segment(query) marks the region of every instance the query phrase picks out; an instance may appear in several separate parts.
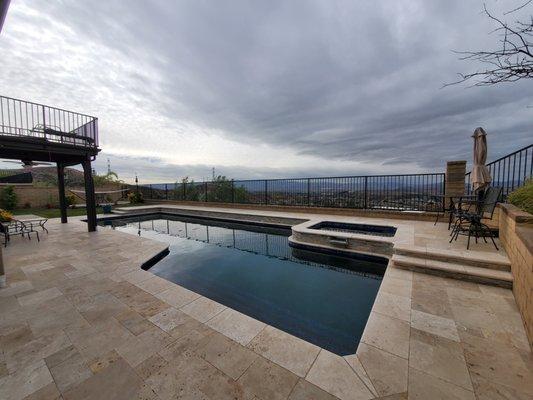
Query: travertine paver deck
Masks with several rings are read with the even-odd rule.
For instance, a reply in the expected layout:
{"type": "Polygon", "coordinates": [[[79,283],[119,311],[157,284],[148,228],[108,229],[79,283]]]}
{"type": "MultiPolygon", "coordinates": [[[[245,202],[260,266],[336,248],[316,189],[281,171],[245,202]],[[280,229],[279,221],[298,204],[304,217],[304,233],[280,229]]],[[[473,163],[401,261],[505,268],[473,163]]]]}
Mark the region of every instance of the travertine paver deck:
{"type": "Polygon", "coordinates": [[[114,231],[101,229],[95,233],[86,233],[84,223],[74,220],[64,226],[53,220],[40,243],[15,238],[4,252],[9,287],[0,290],[0,399],[264,399],[442,399],[528,399],[533,397],[533,359],[511,291],[497,288],[414,273],[389,267],[382,284],[357,354],[340,357],[139,269],[141,264],[167,245],[114,231]]]}

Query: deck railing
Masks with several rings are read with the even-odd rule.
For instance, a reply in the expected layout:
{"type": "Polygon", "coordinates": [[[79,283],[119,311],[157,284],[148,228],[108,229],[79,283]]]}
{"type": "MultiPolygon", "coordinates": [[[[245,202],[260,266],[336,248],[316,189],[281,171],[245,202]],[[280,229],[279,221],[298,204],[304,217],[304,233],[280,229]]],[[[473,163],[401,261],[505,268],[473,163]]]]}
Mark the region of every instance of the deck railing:
{"type": "Polygon", "coordinates": [[[254,180],[220,180],[205,182],[186,182],[143,185],[139,187],[145,199],[209,202],[289,206],[394,210],[439,211],[443,208],[442,200],[439,196],[444,194],[445,180],[443,173],[422,174],[355,176],[254,180]]]}
{"type": "MultiPolygon", "coordinates": [[[[503,194],[504,198],[515,189],[523,185],[525,181],[533,176],[533,144],[532,144],[487,164],[492,179],[491,186],[503,187],[503,194]]],[[[471,172],[468,172],[465,177],[465,184],[468,193],[472,193],[473,189],[471,183],[471,172]]]]}
{"type": "Polygon", "coordinates": [[[0,96],[0,136],[5,136],[40,139],[44,141],[84,147],[98,147],[98,122],[97,118],[87,115],[44,105],[8,97],[0,96]]]}

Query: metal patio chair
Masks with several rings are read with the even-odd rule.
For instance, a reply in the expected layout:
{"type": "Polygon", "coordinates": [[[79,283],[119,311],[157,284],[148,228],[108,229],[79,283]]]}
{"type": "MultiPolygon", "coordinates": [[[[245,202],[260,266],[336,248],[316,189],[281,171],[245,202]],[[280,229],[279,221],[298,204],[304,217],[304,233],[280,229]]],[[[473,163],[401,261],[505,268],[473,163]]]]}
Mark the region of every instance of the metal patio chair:
{"type": "Polygon", "coordinates": [[[13,220],[8,223],[0,223],[0,232],[4,237],[4,246],[6,247],[12,236],[21,235],[23,238],[26,234],[29,240],[31,240],[31,233],[35,233],[39,242],[40,240],[38,231],[35,231],[31,225],[29,226],[24,223],[23,221],[13,220]]]}
{"type": "Polygon", "coordinates": [[[450,242],[457,239],[459,235],[468,235],[467,250],[469,250],[470,240],[473,235],[477,244],[478,238],[482,238],[487,243],[486,237],[489,237],[497,251],[498,249],[494,239],[494,235],[491,230],[482,220],[491,220],[493,216],[495,208],[501,197],[502,191],[502,187],[489,187],[486,191],[481,202],[471,203],[469,208],[465,210],[458,210],[455,216],[456,220],[452,230],[450,242]],[[471,210],[473,205],[475,210],[471,210]]]}

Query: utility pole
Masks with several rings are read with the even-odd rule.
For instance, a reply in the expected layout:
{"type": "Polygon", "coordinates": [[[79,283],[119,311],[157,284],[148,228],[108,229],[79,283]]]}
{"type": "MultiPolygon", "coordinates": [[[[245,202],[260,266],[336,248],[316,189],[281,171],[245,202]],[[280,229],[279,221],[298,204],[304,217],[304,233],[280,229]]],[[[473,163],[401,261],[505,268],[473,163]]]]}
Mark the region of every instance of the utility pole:
{"type": "Polygon", "coordinates": [[[110,160],[111,159],[107,158],[107,174],[109,175],[111,172],[110,160]]]}
{"type": "Polygon", "coordinates": [[[213,167],[212,170],[212,181],[215,181],[215,167],[213,167]]]}

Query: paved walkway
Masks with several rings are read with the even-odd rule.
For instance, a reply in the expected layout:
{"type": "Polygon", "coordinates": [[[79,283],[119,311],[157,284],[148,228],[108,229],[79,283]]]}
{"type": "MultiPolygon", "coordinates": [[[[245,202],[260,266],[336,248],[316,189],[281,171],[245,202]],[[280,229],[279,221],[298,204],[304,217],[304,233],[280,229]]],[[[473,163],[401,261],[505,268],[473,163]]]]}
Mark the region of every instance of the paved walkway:
{"type": "Polygon", "coordinates": [[[52,219],[40,243],[15,237],[4,253],[9,287],[0,290],[0,399],[244,399],[455,399],[529,399],[533,397],[533,359],[511,291],[388,268],[357,354],[340,357],[246,316],[140,269],[142,263],[165,248],[165,244],[105,229],[89,234],[84,223],[74,220],[65,226],[52,219]]]}

